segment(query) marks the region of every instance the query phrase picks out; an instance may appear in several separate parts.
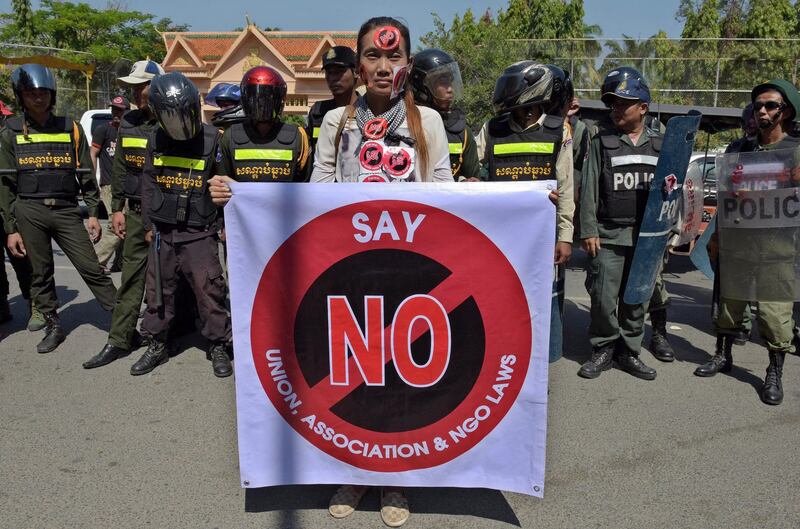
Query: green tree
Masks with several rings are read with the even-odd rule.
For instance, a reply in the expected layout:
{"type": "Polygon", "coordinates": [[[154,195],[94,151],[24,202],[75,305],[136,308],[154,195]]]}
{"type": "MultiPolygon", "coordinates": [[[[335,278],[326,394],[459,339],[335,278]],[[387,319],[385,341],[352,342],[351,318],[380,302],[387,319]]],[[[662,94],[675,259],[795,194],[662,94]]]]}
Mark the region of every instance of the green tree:
{"type": "MultiPolygon", "coordinates": [[[[18,12],[0,14],[0,41],[71,50],[84,53],[58,52],[59,58],[85,63],[93,61],[97,67],[90,86],[96,95],[94,105],[105,105],[110,95],[116,91],[114,80],[131,62],[148,57],[159,61],[163,59],[166,50],[160,33],[164,31],[186,31],[188,26],[174,23],[168,18],[158,19],[153,15],[136,11],[127,11],[114,6],[98,10],[85,3],[76,3],[54,0],[41,0],[39,9],[32,11],[23,21],[18,12]],[[34,38],[27,42],[23,26],[30,27],[34,38]]],[[[74,114],[80,113],[86,107],[85,92],[85,78],[81,72],[62,70],[56,72],[60,89],[58,101],[59,111],[67,111],[74,114]]]]}
{"type": "Polygon", "coordinates": [[[17,28],[19,41],[24,44],[31,44],[34,39],[34,29],[31,17],[31,5],[30,0],[12,0],[12,9],[15,19],[15,24],[17,28]]]}
{"type": "Polygon", "coordinates": [[[601,30],[596,26],[587,26],[583,20],[583,0],[510,0],[507,8],[494,15],[489,10],[477,17],[469,8],[463,15],[456,15],[449,25],[434,13],[434,30],[421,38],[422,45],[442,49],[453,55],[459,64],[464,84],[464,93],[459,105],[466,112],[469,124],[475,129],[494,114],[491,102],[496,80],[505,68],[519,60],[530,59],[548,63],[555,63],[571,72],[575,78],[596,74],[594,57],[599,54],[600,48],[594,41],[584,43],[565,39],[596,34],[601,30]],[[574,56],[583,58],[590,54],[592,59],[573,61],[574,56]],[[533,38],[553,40],[530,42],[533,38]]]}

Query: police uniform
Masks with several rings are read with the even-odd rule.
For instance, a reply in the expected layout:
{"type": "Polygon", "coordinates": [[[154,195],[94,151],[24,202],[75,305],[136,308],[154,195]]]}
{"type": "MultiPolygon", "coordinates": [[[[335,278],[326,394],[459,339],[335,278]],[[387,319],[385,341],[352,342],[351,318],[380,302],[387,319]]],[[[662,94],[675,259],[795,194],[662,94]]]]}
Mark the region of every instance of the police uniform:
{"type": "Polygon", "coordinates": [[[475,138],[467,125],[465,113],[460,109],[455,108],[447,112],[441,114],[447,136],[450,156],[450,162],[454,180],[458,181],[470,178],[480,178],[480,166],[475,138]]]}
{"type": "MultiPolygon", "coordinates": [[[[759,301],[757,319],[760,333],[770,351],[785,352],[794,352],[793,339],[793,302],[775,302],[759,301]]],[[[721,296],[719,310],[714,323],[718,334],[737,336],[747,330],[747,313],[750,301],[732,299],[721,296]]],[[[759,145],[758,139],[748,138],[730,144],[725,153],[793,149],[800,149],[800,138],[787,135],[780,141],[770,145],[759,145]]],[[[758,255],[773,255],[778,249],[771,246],[772,242],[763,236],[762,230],[757,229],[751,234],[742,234],[736,242],[746,248],[745,252],[758,255]]],[[[793,257],[788,260],[789,266],[793,266],[793,257]]],[[[726,264],[720,260],[720,268],[726,264]]],[[[795,275],[790,271],[790,276],[795,275]]]]}
{"type": "Polygon", "coordinates": [[[650,182],[654,176],[662,140],[658,132],[644,128],[635,145],[627,134],[607,129],[602,130],[590,141],[589,154],[584,167],[580,204],[580,239],[599,237],[601,246],[597,256],[591,259],[585,283],[591,297],[591,320],[589,330],[590,343],[597,350],[618,343],[623,352],[637,356],[641,346],[644,320],[647,304],[629,305],[622,300],[646,203],[650,182]]]}
{"type": "Polygon", "coordinates": [[[172,141],[161,128],[155,130],[148,142],[145,168],[142,181],[142,217],[145,230],[155,230],[157,235],[152,244],[159,255],[163,306],[156,306],[156,294],[155,259],[150,258],[147,265],[146,293],[147,307],[141,328],[156,340],[166,342],[169,329],[175,317],[175,297],[179,276],[184,276],[195,295],[202,324],[201,333],[213,344],[228,344],[231,340],[230,318],[225,305],[226,287],[219,259],[217,240],[217,209],[209,197],[207,181],[216,171],[215,163],[218,145],[218,130],[211,125],[203,125],[202,133],[187,141],[172,141]]]}
{"type": "Polygon", "coordinates": [[[319,135],[321,126],[325,116],[329,111],[339,107],[334,99],[329,99],[315,102],[309,111],[307,118],[306,136],[308,137],[311,154],[311,165],[313,168],[313,154],[319,135]]]}
{"type": "Polygon", "coordinates": [[[111,310],[116,290],[110,278],[104,275],[84,226],[78,206],[78,194],[82,192],[90,217],[97,217],[99,198],[96,179],[91,171],[76,176],[76,167],[92,168],[92,163],[82,128],[71,119],[50,114],[45,125],[19,116],[7,120],[5,129],[0,134],[0,168],[17,170],[3,176],[2,196],[0,206],[4,213],[6,234],[20,233],[32,268],[31,296],[35,305],[46,315],[55,315],[58,305],[55,286],[53,257],[51,241],[55,241],[71,261],[104,309],[111,310]]]}
{"type": "MultiPolygon", "coordinates": [[[[562,117],[544,114],[531,126],[524,129],[513,120],[509,113],[491,119],[483,126],[476,141],[478,154],[484,165],[484,175],[488,181],[513,181],[548,180],[553,182],[553,187],[560,192],[556,207],[557,221],[556,241],[572,244],[575,204],[573,194],[573,167],[571,137],[562,117]]],[[[554,270],[553,295],[553,313],[560,316],[551,318],[551,335],[549,357],[553,361],[562,355],[562,319],[565,288],[565,265],[557,265],[554,270]]]]}
{"type": "Polygon", "coordinates": [[[145,272],[148,256],[148,246],[145,240],[142,216],[141,182],[149,139],[157,125],[155,118],[139,109],[127,112],[121,122],[118,132],[118,138],[112,171],[112,208],[114,212],[123,212],[125,216],[125,226],[126,234],[123,244],[123,261],[121,281],[114,304],[111,326],[107,341],[109,345],[129,351],[134,345],[137,322],[144,293],[145,281],[145,272]]]}
{"type": "Polygon", "coordinates": [[[225,131],[220,141],[220,161],[217,174],[229,176],[238,182],[302,182],[308,179],[308,162],[309,144],[305,129],[289,123],[274,122],[266,136],[261,136],[250,121],[235,124],[225,131]]]}

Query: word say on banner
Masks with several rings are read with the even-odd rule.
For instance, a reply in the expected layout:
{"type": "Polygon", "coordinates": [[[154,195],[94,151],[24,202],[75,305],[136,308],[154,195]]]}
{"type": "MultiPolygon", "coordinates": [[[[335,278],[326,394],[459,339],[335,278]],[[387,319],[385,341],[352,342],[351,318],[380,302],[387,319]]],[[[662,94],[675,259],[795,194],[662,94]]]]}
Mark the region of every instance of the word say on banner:
{"type": "Polygon", "coordinates": [[[532,341],[531,314],[520,278],[511,263],[486,235],[468,222],[442,209],[411,201],[375,200],[351,204],[321,214],[290,235],[270,258],[264,270],[252,306],[250,334],[254,366],[266,395],[286,422],[308,442],[339,461],[368,471],[389,472],[418,470],[443,465],[475,447],[497,427],[514,404],[522,388],[531,361],[532,341]]]}

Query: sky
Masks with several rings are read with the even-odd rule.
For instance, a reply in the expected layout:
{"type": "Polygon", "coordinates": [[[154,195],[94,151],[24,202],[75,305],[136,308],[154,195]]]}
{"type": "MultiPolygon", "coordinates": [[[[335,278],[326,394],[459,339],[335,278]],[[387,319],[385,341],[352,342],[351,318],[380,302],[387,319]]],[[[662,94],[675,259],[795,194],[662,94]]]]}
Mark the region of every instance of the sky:
{"type": "MultiPolygon", "coordinates": [[[[245,13],[249,13],[252,21],[261,27],[278,27],[284,30],[347,30],[356,31],[361,23],[372,16],[387,15],[405,18],[409,25],[413,41],[434,28],[431,12],[435,12],[449,24],[455,14],[470,8],[477,14],[482,14],[488,7],[494,12],[507,5],[507,0],[368,0],[290,0],[286,1],[264,0],[122,0],[128,8],[154,14],[158,17],[168,17],[177,22],[189,24],[194,31],[228,31],[245,25],[245,13]]],[[[584,0],[587,24],[597,24],[602,28],[604,37],[619,37],[625,34],[632,37],[649,37],[662,28],[670,36],[680,37],[682,25],[674,18],[680,0],[584,0]]],[[[100,8],[107,6],[109,0],[87,0],[90,5],[100,8]]],[[[11,0],[0,0],[0,11],[10,12],[11,0]]],[[[37,9],[39,1],[33,0],[32,5],[37,9]]]]}

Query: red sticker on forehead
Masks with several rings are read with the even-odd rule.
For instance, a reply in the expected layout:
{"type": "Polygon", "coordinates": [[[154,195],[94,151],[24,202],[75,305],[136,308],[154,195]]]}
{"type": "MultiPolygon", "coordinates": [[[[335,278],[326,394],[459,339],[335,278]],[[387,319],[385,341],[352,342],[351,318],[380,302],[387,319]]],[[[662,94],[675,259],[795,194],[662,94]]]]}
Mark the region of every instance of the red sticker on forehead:
{"type": "Polygon", "coordinates": [[[399,46],[401,34],[397,28],[393,26],[384,26],[376,29],[373,40],[376,47],[382,50],[389,51],[393,51],[399,46]]]}

